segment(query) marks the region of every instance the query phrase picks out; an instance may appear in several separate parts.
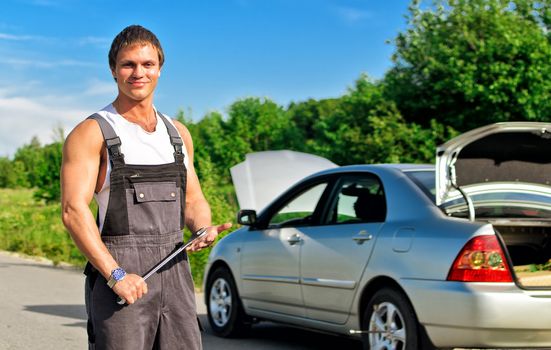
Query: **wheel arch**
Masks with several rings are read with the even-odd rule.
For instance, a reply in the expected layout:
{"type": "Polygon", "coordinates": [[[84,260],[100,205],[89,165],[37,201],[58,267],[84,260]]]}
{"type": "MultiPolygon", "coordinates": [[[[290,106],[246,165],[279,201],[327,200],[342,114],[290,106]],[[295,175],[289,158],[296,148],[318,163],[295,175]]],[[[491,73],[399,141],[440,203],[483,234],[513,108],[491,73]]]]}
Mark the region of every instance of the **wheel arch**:
{"type": "MultiPolygon", "coordinates": [[[[414,313],[419,329],[419,342],[423,349],[435,349],[435,348],[430,339],[423,324],[419,323],[416,309],[409,296],[405,290],[397,281],[390,277],[386,276],[378,276],[364,286],[358,306],[358,315],[362,315],[365,308],[374,294],[379,290],[383,288],[391,288],[401,293],[410,305],[414,313]]],[[[359,317],[361,330],[364,326],[362,323],[362,316],[359,317]]]]}
{"type": "MultiPolygon", "coordinates": [[[[362,315],[363,311],[367,305],[374,294],[379,290],[386,287],[394,289],[402,293],[412,307],[415,313],[416,318],[417,317],[417,313],[414,306],[411,301],[411,300],[406,292],[397,281],[390,277],[386,276],[378,276],[365,285],[362,291],[360,301],[358,305],[358,315],[362,315]]],[[[361,322],[361,316],[360,318],[360,324],[361,322]]]]}
{"type": "Polygon", "coordinates": [[[226,261],[222,260],[218,260],[214,262],[213,262],[210,267],[207,274],[204,278],[205,283],[204,284],[204,299],[205,303],[208,303],[208,299],[207,301],[208,295],[207,290],[208,286],[208,282],[213,272],[220,268],[225,268],[230,274],[234,281],[234,283],[238,293],[239,293],[239,287],[240,287],[236,278],[235,279],[235,275],[230,266],[226,261]]]}

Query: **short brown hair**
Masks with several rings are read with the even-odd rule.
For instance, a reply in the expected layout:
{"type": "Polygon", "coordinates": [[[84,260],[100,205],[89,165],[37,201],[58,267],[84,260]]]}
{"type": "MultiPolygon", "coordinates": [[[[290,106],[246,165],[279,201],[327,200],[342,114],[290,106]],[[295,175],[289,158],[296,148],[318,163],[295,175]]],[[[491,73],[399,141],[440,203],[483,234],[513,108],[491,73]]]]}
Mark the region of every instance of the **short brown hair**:
{"type": "Polygon", "coordinates": [[[139,25],[130,25],[124,29],[114,38],[108,55],[110,68],[115,70],[117,56],[120,50],[123,48],[138,44],[143,45],[151,44],[157,51],[159,60],[159,65],[162,66],[164,62],[164,54],[160,43],[157,37],[149,30],[139,25]]]}

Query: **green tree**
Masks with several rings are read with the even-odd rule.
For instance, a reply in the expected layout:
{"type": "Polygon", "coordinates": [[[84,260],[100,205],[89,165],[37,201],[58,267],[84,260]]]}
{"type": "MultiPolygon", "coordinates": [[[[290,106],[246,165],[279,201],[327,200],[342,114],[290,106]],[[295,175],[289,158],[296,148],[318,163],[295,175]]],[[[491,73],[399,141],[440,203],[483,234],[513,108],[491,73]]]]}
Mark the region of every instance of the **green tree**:
{"type": "Polygon", "coordinates": [[[292,102],[289,106],[287,110],[290,119],[289,126],[289,134],[296,134],[290,138],[296,141],[289,144],[289,149],[310,153],[326,154],[330,153],[331,145],[322,145],[326,137],[327,123],[338,108],[341,101],[340,97],[338,98],[316,100],[312,99],[299,103],[292,102]]]}
{"type": "MultiPolygon", "coordinates": [[[[228,149],[230,140],[225,129],[225,123],[221,114],[217,112],[212,112],[205,115],[203,119],[196,123],[186,122],[194,141],[195,158],[198,159],[208,158],[215,166],[209,171],[215,171],[219,174],[223,174],[232,165],[230,160],[227,157],[228,149]]],[[[202,167],[202,163],[195,161],[197,171],[200,176],[204,174],[202,167]]]]}
{"type": "Polygon", "coordinates": [[[14,161],[20,162],[23,166],[23,170],[26,176],[26,181],[23,187],[33,187],[37,186],[38,182],[37,174],[35,170],[37,166],[40,161],[41,155],[41,149],[42,147],[38,138],[34,136],[29,143],[17,149],[14,157],[14,161]]]}
{"type": "Polygon", "coordinates": [[[429,126],[432,118],[461,131],[494,122],[516,120],[529,120],[548,121],[551,117],[551,43],[549,34],[550,14],[550,1],[524,0],[436,0],[431,8],[421,9],[418,1],[413,1],[409,9],[408,28],[398,35],[393,59],[395,64],[385,77],[386,96],[395,101],[406,120],[429,126]]]}
{"type": "MultiPolygon", "coordinates": [[[[208,158],[215,166],[210,170],[216,172],[224,183],[229,183],[230,177],[229,168],[244,160],[247,153],[269,150],[276,150],[293,148],[293,144],[302,142],[292,121],[284,109],[269,99],[254,98],[250,97],[236,101],[229,108],[227,121],[219,112],[211,112],[198,122],[187,120],[181,111],[178,116],[179,120],[187,126],[193,138],[196,159],[208,158]]],[[[204,174],[201,163],[194,162],[200,176],[204,174]]]]}
{"type": "Polygon", "coordinates": [[[343,96],[339,99],[324,102],[320,107],[313,100],[301,107],[297,105],[292,108],[301,112],[294,115],[296,125],[304,124],[300,116],[306,116],[314,125],[304,133],[307,152],[317,154],[331,160],[340,165],[368,163],[433,162],[436,145],[445,140],[454,133],[453,129],[445,127],[434,121],[426,127],[422,127],[414,123],[407,123],[402,117],[394,102],[385,98],[381,83],[374,82],[365,75],[361,75],[352,88],[343,96]]]}
{"type": "Polygon", "coordinates": [[[288,137],[289,119],[283,108],[269,99],[251,98],[240,99],[232,104],[229,109],[229,118],[226,124],[226,129],[233,142],[230,152],[226,155],[234,164],[243,160],[245,153],[270,150],[279,150],[285,148],[289,142],[288,137]]]}
{"type": "Polygon", "coordinates": [[[62,153],[63,143],[58,141],[40,148],[38,161],[33,170],[36,177],[36,189],[34,195],[35,199],[40,200],[44,200],[47,202],[55,202],[60,200],[61,191],[60,190],[60,171],[62,160],[62,153]]]}

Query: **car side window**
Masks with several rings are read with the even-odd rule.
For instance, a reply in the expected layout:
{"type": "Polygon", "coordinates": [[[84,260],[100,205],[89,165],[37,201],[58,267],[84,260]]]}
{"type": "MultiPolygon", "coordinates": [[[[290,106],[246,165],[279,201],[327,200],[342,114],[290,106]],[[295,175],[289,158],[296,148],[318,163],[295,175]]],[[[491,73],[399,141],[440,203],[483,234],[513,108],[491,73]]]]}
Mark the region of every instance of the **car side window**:
{"type": "Polygon", "coordinates": [[[274,216],[269,220],[269,228],[282,227],[288,227],[305,226],[311,224],[312,216],[323,193],[327,186],[327,183],[320,183],[302,192],[293,198],[277,211],[274,216]]]}
{"type": "Polygon", "coordinates": [[[372,175],[352,177],[342,179],[337,187],[336,195],[330,207],[326,223],[331,224],[359,223],[364,222],[384,222],[386,215],[386,204],[384,192],[382,185],[378,178],[372,175]]]}

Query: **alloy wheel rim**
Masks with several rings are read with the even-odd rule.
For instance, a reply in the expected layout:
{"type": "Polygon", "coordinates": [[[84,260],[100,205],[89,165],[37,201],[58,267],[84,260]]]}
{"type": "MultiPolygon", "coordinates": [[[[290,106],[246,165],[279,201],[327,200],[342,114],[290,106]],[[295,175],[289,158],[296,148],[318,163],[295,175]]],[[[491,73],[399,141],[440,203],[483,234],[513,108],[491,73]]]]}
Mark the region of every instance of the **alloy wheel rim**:
{"type": "Polygon", "coordinates": [[[228,322],[231,314],[232,304],[231,295],[231,291],[228,282],[222,278],[216,279],[211,288],[209,302],[209,308],[212,319],[217,327],[224,327],[228,322]]]}
{"type": "Polygon", "coordinates": [[[404,350],[406,345],[406,330],[403,316],[398,308],[393,304],[389,302],[383,302],[375,306],[369,322],[369,331],[374,333],[369,333],[369,341],[371,349],[376,350],[404,350]]]}

